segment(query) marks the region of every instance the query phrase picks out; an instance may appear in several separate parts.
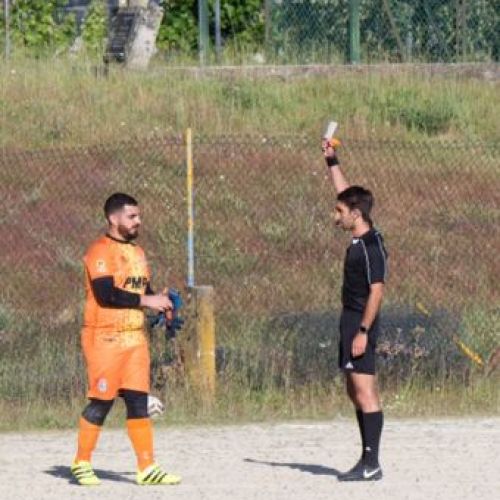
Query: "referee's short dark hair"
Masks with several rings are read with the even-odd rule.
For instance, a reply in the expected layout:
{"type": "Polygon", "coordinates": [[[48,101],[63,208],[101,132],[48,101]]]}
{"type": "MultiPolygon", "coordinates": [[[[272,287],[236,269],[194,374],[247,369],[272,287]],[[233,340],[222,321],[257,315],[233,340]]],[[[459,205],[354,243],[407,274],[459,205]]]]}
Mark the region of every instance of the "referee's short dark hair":
{"type": "Polygon", "coordinates": [[[361,213],[363,219],[371,225],[372,225],[372,221],[370,215],[374,203],[374,199],[371,191],[359,186],[355,185],[349,187],[338,194],[337,199],[338,201],[343,203],[351,210],[358,209],[361,213]]]}
{"type": "Polygon", "coordinates": [[[104,212],[107,220],[109,216],[115,212],[121,210],[125,205],[138,206],[138,203],[135,198],[127,194],[118,192],[113,194],[109,196],[104,205],[104,212]]]}

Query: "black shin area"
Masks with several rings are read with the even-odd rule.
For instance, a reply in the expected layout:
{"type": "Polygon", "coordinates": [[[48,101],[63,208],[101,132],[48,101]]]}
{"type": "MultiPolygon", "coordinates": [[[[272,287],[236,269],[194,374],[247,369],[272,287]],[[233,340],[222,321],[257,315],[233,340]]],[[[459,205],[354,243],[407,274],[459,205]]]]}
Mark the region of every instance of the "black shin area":
{"type": "Polygon", "coordinates": [[[126,406],[127,412],[127,419],[136,419],[147,418],[149,417],[147,407],[147,393],[128,389],[124,389],[120,391],[120,394],[123,398],[126,406]]]}
{"type": "Polygon", "coordinates": [[[356,409],[356,416],[360,433],[361,440],[362,444],[362,457],[364,457],[366,443],[364,427],[363,422],[363,413],[361,409],[357,408],[356,409]]]}
{"type": "Polygon", "coordinates": [[[379,464],[379,452],[380,442],[383,425],[383,411],[376,411],[378,412],[363,413],[363,421],[365,437],[365,447],[364,460],[366,464],[373,467],[377,467],[379,464]]]}
{"type": "Polygon", "coordinates": [[[90,398],[90,402],[85,408],[82,413],[82,417],[89,422],[95,425],[102,426],[115,400],[103,400],[92,398],[90,398]]]}

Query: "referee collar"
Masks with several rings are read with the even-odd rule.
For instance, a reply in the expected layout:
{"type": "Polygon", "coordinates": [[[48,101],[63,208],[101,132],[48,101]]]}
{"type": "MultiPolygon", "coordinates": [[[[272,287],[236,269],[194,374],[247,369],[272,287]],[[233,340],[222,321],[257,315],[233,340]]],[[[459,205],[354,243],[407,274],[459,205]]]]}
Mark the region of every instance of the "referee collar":
{"type": "Polygon", "coordinates": [[[371,228],[361,235],[359,236],[354,236],[352,237],[352,241],[354,244],[358,243],[359,240],[365,240],[371,236],[371,235],[376,233],[377,232],[375,228],[371,227],[371,228]]]}

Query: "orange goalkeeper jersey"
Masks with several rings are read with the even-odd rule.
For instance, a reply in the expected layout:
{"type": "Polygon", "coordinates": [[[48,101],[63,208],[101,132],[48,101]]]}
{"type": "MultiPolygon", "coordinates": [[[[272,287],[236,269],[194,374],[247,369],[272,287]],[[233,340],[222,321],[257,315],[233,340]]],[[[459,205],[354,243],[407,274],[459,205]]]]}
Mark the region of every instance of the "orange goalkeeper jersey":
{"type": "Polygon", "coordinates": [[[143,249],[131,242],[121,242],[106,235],[93,242],[84,257],[86,299],[84,313],[84,330],[87,334],[92,333],[94,337],[103,334],[107,336],[121,336],[122,333],[143,331],[144,327],[144,313],[141,309],[102,307],[98,304],[92,290],[91,281],[97,278],[112,276],[114,281],[114,286],[133,293],[144,294],[150,278],[150,272],[143,249]]]}

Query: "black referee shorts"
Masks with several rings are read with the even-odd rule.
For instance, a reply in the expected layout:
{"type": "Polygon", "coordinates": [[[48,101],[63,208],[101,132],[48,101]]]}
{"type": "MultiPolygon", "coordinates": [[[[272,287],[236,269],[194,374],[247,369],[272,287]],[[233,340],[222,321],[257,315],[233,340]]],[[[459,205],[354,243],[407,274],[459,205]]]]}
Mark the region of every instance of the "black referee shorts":
{"type": "Polygon", "coordinates": [[[377,317],[370,329],[368,333],[368,341],[365,353],[361,356],[354,358],[352,356],[352,344],[354,337],[358,332],[360,327],[363,314],[362,312],[344,308],[341,315],[340,324],[339,359],[339,368],[347,372],[371,374],[375,374],[376,370],[375,355],[376,346],[379,334],[379,318],[377,317]]]}

